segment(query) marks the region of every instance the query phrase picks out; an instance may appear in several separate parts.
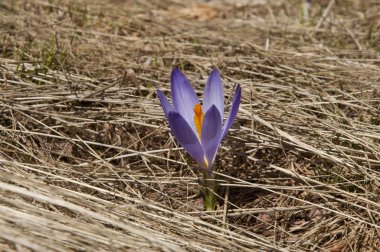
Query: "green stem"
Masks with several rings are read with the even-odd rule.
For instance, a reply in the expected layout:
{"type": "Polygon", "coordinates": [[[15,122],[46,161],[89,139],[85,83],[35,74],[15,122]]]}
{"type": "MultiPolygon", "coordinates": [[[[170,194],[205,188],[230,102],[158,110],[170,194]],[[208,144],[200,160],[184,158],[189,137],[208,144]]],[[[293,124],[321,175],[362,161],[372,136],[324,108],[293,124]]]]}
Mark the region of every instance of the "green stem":
{"type": "Polygon", "coordinates": [[[203,171],[203,176],[205,184],[204,194],[205,210],[207,211],[211,211],[215,210],[216,200],[217,202],[216,192],[217,188],[217,184],[215,180],[215,175],[212,173],[207,171],[203,171]]]}

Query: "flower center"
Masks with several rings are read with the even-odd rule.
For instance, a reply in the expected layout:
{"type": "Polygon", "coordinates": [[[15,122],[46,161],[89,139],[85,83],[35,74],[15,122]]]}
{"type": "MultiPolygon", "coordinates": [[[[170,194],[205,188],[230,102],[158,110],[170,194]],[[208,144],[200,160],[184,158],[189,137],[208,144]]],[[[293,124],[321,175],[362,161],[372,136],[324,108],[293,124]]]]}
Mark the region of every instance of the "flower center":
{"type": "Polygon", "coordinates": [[[201,133],[202,125],[204,117],[204,114],[202,110],[202,105],[200,104],[196,104],[193,109],[194,113],[194,119],[195,127],[196,127],[199,139],[201,139],[201,133]]]}

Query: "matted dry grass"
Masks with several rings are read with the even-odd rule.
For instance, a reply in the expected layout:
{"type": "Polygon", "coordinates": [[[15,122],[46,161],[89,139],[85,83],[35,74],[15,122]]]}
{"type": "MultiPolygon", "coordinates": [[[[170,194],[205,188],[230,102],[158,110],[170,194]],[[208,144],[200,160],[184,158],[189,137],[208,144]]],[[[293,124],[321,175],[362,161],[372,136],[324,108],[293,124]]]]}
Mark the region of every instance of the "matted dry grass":
{"type": "Polygon", "coordinates": [[[314,1],[308,21],[302,14],[302,1],[230,1],[224,0],[199,3],[175,0],[153,1],[116,0],[110,1],[28,0],[0,2],[0,116],[0,251],[117,251],[122,250],[145,251],[376,251],[380,246],[380,6],[377,1],[314,1]],[[224,141],[217,157],[216,170],[220,184],[218,208],[214,213],[204,213],[201,192],[200,172],[192,169],[193,161],[177,144],[171,134],[155,93],[157,87],[168,93],[170,72],[174,66],[180,67],[187,75],[201,95],[207,76],[214,66],[222,73],[225,94],[229,104],[236,82],[242,85],[242,102],[236,122],[224,141]]]}

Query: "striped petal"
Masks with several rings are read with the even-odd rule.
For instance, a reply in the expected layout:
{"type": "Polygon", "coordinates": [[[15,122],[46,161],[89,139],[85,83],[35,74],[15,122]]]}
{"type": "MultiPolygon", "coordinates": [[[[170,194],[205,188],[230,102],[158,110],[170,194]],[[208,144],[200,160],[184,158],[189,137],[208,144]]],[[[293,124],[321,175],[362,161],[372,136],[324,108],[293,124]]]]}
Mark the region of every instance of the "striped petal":
{"type": "Polygon", "coordinates": [[[222,129],[222,123],[221,116],[218,109],[215,105],[212,105],[210,109],[205,114],[203,123],[202,127],[201,142],[206,158],[208,162],[208,167],[206,168],[211,168],[215,158],[219,145],[221,141],[222,129]]]}
{"type": "Polygon", "coordinates": [[[204,111],[208,111],[211,107],[213,105],[215,105],[219,111],[222,118],[224,111],[224,98],[223,94],[221,78],[219,73],[217,69],[213,69],[207,81],[207,82],[204,93],[203,100],[203,105],[204,111]]]}
{"type": "Polygon", "coordinates": [[[166,118],[168,118],[168,115],[169,111],[173,109],[171,105],[164,94],[158,89],[157,90],[157,96],[158,96],[161,103],[161,105],[164,111],[166,118]]]}
{"type": "Polygon", "coordinates": [[[204,153],[201,145],[199,141],[197,136],[187,122],[182,116],[182,115],[175,111],[169,111],[168,115],[168,119],[171,130],[173,134],[182,147],[196,160],[196,162],[202,166],[204,163],[204,153]]]}
{"type": "Polygon", "coordinates": [[[173,105],[175,110],[182,115],[185,120],[187,121],[191,128],[195,131],[194,120],[194,114],[193,110],[195,105],[200,103],[198,98],[193,88],[187,79],[179,69],[175,68],[172,72],[171,79],[171,88],[173,105]]]}
{"type": "Polygon", "coordinates": [[[224,137],[232,125],[233,122],[237,115],[241,99],[241,89],[240,84],[238,84],[234,95],[230,112],[224,125],[223,130],[222,138],[224,138],[224,137]]]}

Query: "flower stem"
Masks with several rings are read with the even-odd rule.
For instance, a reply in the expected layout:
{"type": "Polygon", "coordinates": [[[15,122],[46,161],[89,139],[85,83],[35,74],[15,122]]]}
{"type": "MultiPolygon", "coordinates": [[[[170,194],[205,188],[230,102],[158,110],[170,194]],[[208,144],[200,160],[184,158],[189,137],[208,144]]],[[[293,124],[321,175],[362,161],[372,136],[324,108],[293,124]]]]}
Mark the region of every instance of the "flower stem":
{"type": "Polygon", "coordinates": [[[215,210],[215,207],[217,199],[216,196],[217,184],[215,180],[215,175],[211,172],[207,171],[203,171],[203,176],[205,184],[204,194],[204,198],[205,210],[207,211],[211,211],[215,210]]]}

